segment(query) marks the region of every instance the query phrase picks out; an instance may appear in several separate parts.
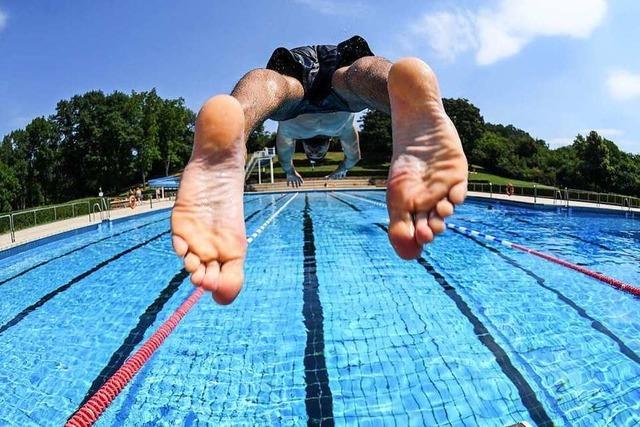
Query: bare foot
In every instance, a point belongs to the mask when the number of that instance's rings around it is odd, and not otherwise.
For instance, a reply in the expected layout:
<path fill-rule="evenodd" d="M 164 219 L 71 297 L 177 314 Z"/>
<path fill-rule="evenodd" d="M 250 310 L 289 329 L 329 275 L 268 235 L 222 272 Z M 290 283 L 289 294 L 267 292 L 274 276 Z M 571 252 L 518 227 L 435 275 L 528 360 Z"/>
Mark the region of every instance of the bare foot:
<path fill-rule="evenodd" d="M 190 272 L 192 283 L 212 292 L 215 300 L 222 304 L 230 304 L 238 294 L 243 282 L 243 267 L 246 251 L 245 225 L 243 218 L 243 198 L 245 147 L 243 141 L 244 116 L 242 108 L 236 99 L 222 94 L 207 101 L 200 112 L 196 121 L 195 140 L 192 156 L 183 173 L 171 220 L 174 251 L 183 258 L 186 270 Z"/>
<path fill-rule="evenodd" d="M 415 58 L 408 58 L 399 61 L 393 65 L 389 73 L 388 88 L 391 105 L 393 136 L 393 156 L 388 178 L 387 201 L 390 220 L 389 237 L 394 248 L 401 258 L 410 259 L 418 257 L 424 244 L 432 241 L 436 235 L 445 230 L 444 218 L 452 214 L 454 206 L 464 201 L 467 185 L 467 163 L 457 131 L 444 110 L 436 76 L 424 62 Z"/>

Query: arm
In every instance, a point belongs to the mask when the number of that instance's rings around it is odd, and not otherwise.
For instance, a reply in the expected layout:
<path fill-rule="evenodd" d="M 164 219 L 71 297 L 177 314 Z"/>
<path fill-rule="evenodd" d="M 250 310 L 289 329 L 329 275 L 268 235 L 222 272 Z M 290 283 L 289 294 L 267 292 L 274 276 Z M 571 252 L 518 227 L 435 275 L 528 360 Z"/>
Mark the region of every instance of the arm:
<path fill-rule="evenodd" d="M 298 187 L 303 183 L 303 179 L 297 172 L 293 164 L 293 155 L 295 151 L 295 140 L 288 137 L 278 128 L 276 139 L 276 148 L 280 164 L 286 174 L 287 180 L 287 185 Z"/>
<path fill-rule="evenodd" d="M 333 173 L 326 177 L 328 179 L 340 179 L 345 177 L 348 170 L 355 166 L 361 158 L 358 132 L 354 125 L 351 126 L 347 126 L 343 132 L 339 135 L 341 144 L 345 157 L 343 161 Z"/>

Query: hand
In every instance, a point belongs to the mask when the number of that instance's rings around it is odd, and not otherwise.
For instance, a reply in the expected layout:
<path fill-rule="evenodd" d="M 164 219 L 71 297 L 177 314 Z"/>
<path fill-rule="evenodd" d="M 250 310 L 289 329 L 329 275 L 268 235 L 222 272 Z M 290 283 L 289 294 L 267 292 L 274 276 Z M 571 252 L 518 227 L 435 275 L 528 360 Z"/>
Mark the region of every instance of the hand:
<path fill-rule="evenodd" d="M 343 169 L 339 167 L 339 168 L 334 171 L 334 172 L 327 176 L 325 176 L 325 179 L 332 180 L 342 179 L 346 177 L 347 171 L 348 170 Z"/>
<path fill-rule="evenodd" d="M 286 173 L 287 182 L 287 186 L 298 187 L 300 187 L 303 183 L 304 182 L 302 178 L 295 169 Z"/>

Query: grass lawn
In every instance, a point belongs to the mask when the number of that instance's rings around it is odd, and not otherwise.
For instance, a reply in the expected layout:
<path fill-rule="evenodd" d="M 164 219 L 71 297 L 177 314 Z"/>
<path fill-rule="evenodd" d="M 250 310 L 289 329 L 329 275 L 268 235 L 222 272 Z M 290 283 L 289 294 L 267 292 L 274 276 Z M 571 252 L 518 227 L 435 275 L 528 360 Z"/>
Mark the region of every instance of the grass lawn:
<path fill-rule="evenodd" d="M 323 162 L 312 169 L 311 165 L 303 153 L 294 153 L 294 164 L 299 173 L 305 178 L 310 177 L 323 177 L 333 172 L 344 157 L 343 152 L 329 152 Z M 356 166 L 350 170 L 348 176 L 361 176 L 386 177 L 389 169 L 389 162 L 369 159 L 369 161 L 365 156 Z M 531 188 L 537 183 L 503 177 L 485 172 L 470 173 L 469 180 L 471 181 L 490 182 L 497 185 L 505 185 L 511 183 L 516 186 L 527 187 Z M 276 156 L 274 160 L 274 176 L 277 178 L 284 178 L 285 174 L 280 166 Z M 553 188 L 538 183 L 538 188 Z"/>
<path fill-rule="evenodd" d="M 507 178 L 492 174 L 483 172 L 477 172 L 469 175 L 469 181 L 473 181 L 490 182 L 494 184 L 501 185 L 505 185 L 509 183 L 513 184 L 514 186 L 527 187 L 531 188 L 536 185 L 540 188 L 547 188 L 551 189 L 553 187 L 535 183 L 536 182 L 524 181 L 515 179 Z"/>

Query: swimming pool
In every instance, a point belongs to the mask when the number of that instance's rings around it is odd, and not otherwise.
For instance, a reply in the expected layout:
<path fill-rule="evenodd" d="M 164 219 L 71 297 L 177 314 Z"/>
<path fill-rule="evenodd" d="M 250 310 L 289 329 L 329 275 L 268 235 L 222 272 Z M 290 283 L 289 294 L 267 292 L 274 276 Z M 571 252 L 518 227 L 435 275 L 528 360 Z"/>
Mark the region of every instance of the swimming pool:
<path fill-rule="evenodd" d="M 524 253 L 449 230 L 426 249 L 419 261 L 400 261 L 386 241 L 387 212 L 377 204 L 385 199 L 383 192 L 349 192 L 284 194 L 246 195 L 244 204 L 249 236 L 285 203 L 289 203 L 248 249 L 245 289 L 232 306 L 218 307 L 205 295 L 97 422 L 102 425 L 292 425 L 317 424 L 506 426 L 523 420 L 540 425 L 634 425 L 640 422 L 640 300 L 574 271 Z M 0 425 L 61 425 L 193 291 L 179 260 L 171 252 L 168 211 L 112 224 L 0 260 Z M 591 213 L 540 210 L 470 201 L 458 209 L 452 222 L 543 250 L 630 283 L 640 284 L 640 223 L 637 219 Z"/>

